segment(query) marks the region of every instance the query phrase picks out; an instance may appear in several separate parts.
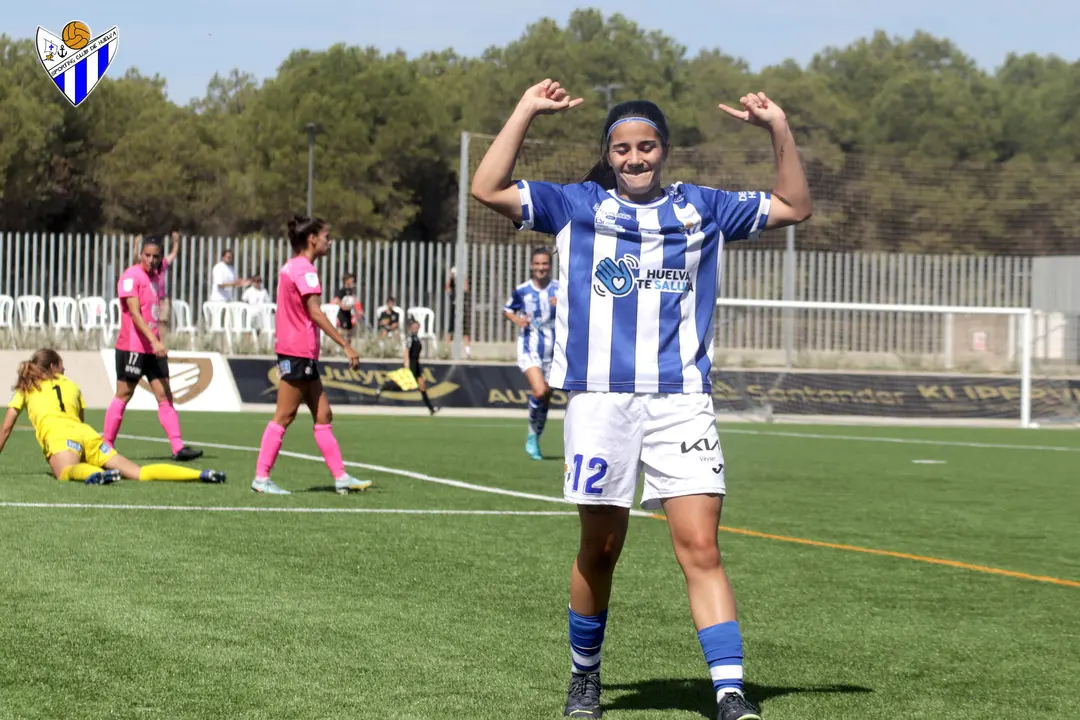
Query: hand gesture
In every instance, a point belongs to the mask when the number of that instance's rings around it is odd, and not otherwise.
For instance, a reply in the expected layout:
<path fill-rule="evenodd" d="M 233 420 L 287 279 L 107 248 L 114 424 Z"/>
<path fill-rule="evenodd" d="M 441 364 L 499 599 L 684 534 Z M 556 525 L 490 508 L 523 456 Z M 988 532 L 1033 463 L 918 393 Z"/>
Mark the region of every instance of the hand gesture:
<path fill-rule="evenodd" d="M 533 115 L 540 114 L 553 114 L 575 107 L 583 102 L 583 98 L 571 99 L 569 93 L 556 81 L 546 79 L 526 90 L 518 106 L 523 107 Z"/>
<path fill-rule="evenodd" d="M 349 364 L 350 369 L 356 370 L 359 366 L 359 356 L 356 350 L 351 347 L 348 344 L 344 349 L 345 354 Z"/>
<path fill-rule="evenodd" d="M 168 354 L 167 349 L 162 342 L 158 341 L 152 341 L 152 348 L 156 357 L 161 358 L 167 358 Z"/>
<path fill-rule="evenodd" d="M 782 109 L 767 97 L 763 92 L 749 94 L 740 98 L 740 103 L 743 109 L 737 110 L 725 104 L 720 104 L 719 108 L 732 117 L 760 127 L 773 128 L 779 123 L 784 121 L 786 117 Z"/>

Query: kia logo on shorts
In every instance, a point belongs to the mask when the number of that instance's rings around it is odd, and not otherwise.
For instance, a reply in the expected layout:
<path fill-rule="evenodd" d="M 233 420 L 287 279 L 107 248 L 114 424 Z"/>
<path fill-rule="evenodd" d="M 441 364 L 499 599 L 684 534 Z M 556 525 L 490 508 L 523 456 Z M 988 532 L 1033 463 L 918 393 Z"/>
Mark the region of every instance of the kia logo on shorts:
<path fill-rule="evenodd" d="M 688 446 L 684 440 L 681 444 L 681 450 L 683 454 L 688 454 L 692 452 L 709 452 L 717 450 L 719 446 L 719 440 L 712 441 L 703 437 L 692 444 Z"/>

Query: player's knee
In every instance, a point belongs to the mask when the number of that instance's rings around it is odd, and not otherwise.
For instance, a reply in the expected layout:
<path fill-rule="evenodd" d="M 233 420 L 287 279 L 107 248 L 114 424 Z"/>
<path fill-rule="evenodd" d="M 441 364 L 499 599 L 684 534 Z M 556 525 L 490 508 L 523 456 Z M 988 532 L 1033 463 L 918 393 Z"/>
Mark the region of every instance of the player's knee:
<path fill-rule="evenodd" d="M 325 425 L 330 425 L 333 421 L 333 411 L 328 407 L 323 411 L 319 412 L 316 418 L 316 424 Z"/>
<path fill-rule="evenodd" d="M 294 421 L 297 414 L 297 410 L 293 410 L 290 412 L 276 412 L 273 421 L 284 428 L 288 428 L 292 423 Z"/>
<path fill-rule="evenodd" d="M 721 565 L 721 557 L 715 535 L 711 533 L 694 531 L 682 535 L 675 540 L 675 550 L 681 566 L 685 569 L 713 569 Z"/>
<path fill-rule="evenodd" d="M 578 559 L 579 570 L 588 574 L 609 574 L 613 572 L 619 556 L 619 543 L 613 538 L 594 542 L 583 542 L 579 550 Z"/>
<path fill-rule="evenodd" d="M 545 387 L 546 388 L 534 388 L 532 392 L 532 397 L 538 402 L 544 402 L 549 398 L 551 393 L 550 389 Z"/>

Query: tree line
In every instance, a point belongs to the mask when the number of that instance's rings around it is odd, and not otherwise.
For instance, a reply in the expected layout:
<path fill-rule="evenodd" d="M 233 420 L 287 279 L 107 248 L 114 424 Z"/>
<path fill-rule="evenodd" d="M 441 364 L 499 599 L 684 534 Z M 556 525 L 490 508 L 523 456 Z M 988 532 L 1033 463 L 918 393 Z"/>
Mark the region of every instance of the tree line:
<path fill-rule="evenodd" d="M 197 235 L 281 234 L 284 216 L 305 208 L 308 152 L 306 125 L 317 122 L 315 211 L 333 220 L 337 235 L 378 239 L 449 240 L 455 233 L 460 132 L 496 134 L 523 90 L 542 77 L 555 77 L 588 101 L 573 112 L 536 122 L 530 137 L 544 142 L 531 148 L 522 165 L 556 179 L 575 180 L 595 158 L 607 100 L 597 87 L 616 85 L 613 101 L 643 97 L 656 101 L 668 114 L 677 161 L 669 177 L 728 187 L 755 187 L 769 182 L 771 159 L 764 139 L 717 112 L 717 102 L 732 102 L 749 90 L 763 90 L 783 106 L 804 153 L 815 199 L 815 215 L 799 242 L 819 247 L 1032 253 L 1080 252 L 1080 67 L 1053 56 L 1009 55 L 993 73 L 981 69 L 951 41 L 923 33 L 900 39 L 880 32 L 841 48 L 824 48 L 804 67 L 791 60 L 753 73 L 745 62 L 714 48 L 691 56 L 676 40 L 619 16 L 586 9 L 575 11 L 564 26 L 549 18 L 528 26 L 519 38 L 471 58 L 446 50 L 415 57 L 338 44 L 325 51 L 296 50 L 262 84 L 240 69 L 213 76 L 204 97 L 181 107 L 167 99 L 165 80 L 130 70 L 122 77 L 107 76 L 83 105 L 72 109 L 43 75 L 32 40 L 0 36 L 0 231 L 159 232 L 175 227 Z"/>

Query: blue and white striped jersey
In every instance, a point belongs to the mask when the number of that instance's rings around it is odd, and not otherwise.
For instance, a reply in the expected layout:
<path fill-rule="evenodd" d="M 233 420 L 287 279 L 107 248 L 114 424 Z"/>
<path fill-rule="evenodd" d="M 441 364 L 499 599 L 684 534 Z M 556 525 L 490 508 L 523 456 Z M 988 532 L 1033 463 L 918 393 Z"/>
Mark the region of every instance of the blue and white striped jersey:
<path fill-rule="evenodd" d="M 530 279 L 515 288 L 509 300 L 504 306 L 504 310 L 529 317 L 530 325 L 520 330 L 520 334 L 522 350 L 528 354 L 535 354 L 541 361 L 550 362 L 553 358 L 556 311 L 555 302 L 559 287 L 558 281 L 552 281 L 543 289 L 537 288 Z"/>
<path fill-rule="evenodd" d="M 552 387 L 571 390 L 649 393 L 656 392 L 686 393 L 711 392 L 710 375 L 713 353 L 715 302 L 718 296 L 723 243 L 755 237 L 765 228 L 772 200 L 768 193 L 727 191 L 681 183 L 669 186 L 662 198 L 647 204 L 632 203 L 592 182 L 565 185 L 518 181 L 524 228 L 556 236 L 560 284 L 556 311 L 555 350 L 549 383 Z"/>

